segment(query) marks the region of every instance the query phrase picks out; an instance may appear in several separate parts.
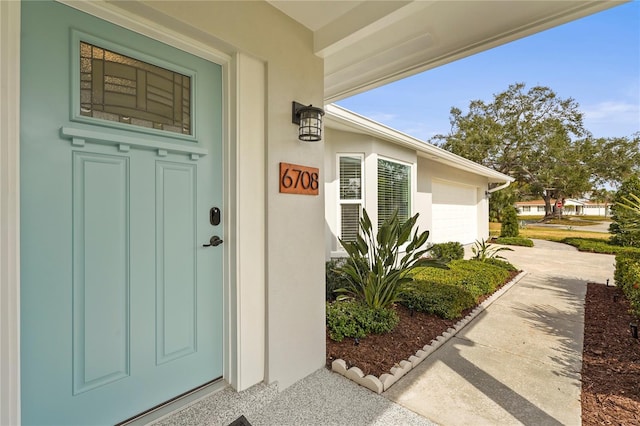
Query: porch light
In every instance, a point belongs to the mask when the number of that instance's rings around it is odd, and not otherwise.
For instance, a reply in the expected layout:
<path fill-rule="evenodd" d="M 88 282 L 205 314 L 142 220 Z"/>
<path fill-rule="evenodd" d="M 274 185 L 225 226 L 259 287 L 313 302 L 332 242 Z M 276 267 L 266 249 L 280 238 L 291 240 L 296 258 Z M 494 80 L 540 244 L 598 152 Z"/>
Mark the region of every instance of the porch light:
<path fill-rule="evenodd" d="M 321 108 L 311 106 L 313 105 L 306 106 L 294 101 L 292 104 L 292 122 L 299 125 L 299 140 L 310 142 L 320 141 L 322 138 L 322 117 L 325 111 Z"/>

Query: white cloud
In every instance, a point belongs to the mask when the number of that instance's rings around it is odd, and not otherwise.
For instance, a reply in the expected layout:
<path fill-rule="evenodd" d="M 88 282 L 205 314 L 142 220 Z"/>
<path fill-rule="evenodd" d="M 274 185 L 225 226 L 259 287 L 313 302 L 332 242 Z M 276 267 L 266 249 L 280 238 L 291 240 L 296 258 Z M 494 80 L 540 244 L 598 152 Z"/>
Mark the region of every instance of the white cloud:
<path fill-rule="evenodd" d="M 604 101 L 584 108 L 584 121 L 585 127 L 597 137 L 627 136 L 640 131 L 640 107 L 638 104 L 616 101 Z"/>
<path fill-rule="evenodd" d="M 585 119 L 590 120 L 612 120 L 619 121 L 621 118 L 626 119 L 633 119 L 635 123 L 638 123 L 640 110 L 639 105 L 624 102 L 610 101 L 606 101 L 587 107 L 585 110 Z"/>

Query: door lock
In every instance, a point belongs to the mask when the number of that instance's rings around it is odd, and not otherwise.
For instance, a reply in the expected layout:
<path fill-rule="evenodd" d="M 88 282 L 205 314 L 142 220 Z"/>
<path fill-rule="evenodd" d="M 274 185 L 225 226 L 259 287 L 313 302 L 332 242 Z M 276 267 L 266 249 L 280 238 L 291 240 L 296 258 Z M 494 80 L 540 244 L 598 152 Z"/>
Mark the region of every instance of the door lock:
<path fill-rule="evenodd" d="M 204 244 L 203 247 L 208 247 L 212 246 L 215 247 L 223 243 L 223 241 L 219 236 L 215 235 L 211 237 L 210 240 L 209 244 Z"/>
<path fill-rule="evenodd" d="M 215 207 L 214 207 L 210 209 L 210 223 L 215 226 L 219 225 L 221 221 L 221 212 L 219 208 Z"/>

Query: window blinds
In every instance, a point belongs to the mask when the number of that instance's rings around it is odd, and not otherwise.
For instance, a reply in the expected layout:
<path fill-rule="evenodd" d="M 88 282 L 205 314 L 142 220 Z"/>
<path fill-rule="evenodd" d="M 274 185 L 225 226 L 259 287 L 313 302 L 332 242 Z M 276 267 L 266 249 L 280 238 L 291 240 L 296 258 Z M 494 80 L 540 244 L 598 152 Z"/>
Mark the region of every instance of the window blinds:
<path fill-rule="evenodd" d="M 340 159 L 340 200 L 359 200 L 362 198 L 361 183 L 362 182 L 361 175 L 361 159 L 356 157 L 341 156 Z"/>
<path fill-rule="evenodd" d="M 398 210 L 398 217 L 401 222 L 409 218 L 409 202 L 410 198 L 409 189 L 409 173 L 410 167 L 406 165 L 382 159 L 378 159 L 378 227 L 384 222 L 384 220 L 391 216 L 396 209 Z"/>
<path fill-rule="evenodd" d="M 358 156 L 352 156 L 344 155 L 339 157 L 340 202 L 341 226 L 340 236 L 343 241 L 355 241 L 359 231 L 359 226 L 360 212 L 362 201 L 362 158 Z"/>
<path fill-rule="evenodd" d="M 359 232 L 360 204 L 341 204 L 341 239 L 344 241 L 356 241 Z"/>

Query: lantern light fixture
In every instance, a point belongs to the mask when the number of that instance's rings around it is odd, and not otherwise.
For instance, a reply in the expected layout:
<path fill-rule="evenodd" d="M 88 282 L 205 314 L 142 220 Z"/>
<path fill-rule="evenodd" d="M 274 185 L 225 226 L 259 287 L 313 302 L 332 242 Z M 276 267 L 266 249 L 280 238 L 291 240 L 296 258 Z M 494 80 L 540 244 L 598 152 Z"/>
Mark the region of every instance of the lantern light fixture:
<path fill-rule="evenodd" d="M 317 107 L 313 107 L 313 105 L 306 106 L 294 101 L 292 104 L 292 122 L 299 125 L 299 132 L 298 139 L 302 141 L 311 142 L 321 141 L 322 137 L 322 117 L 324 114 L 324 109 Z"/>

